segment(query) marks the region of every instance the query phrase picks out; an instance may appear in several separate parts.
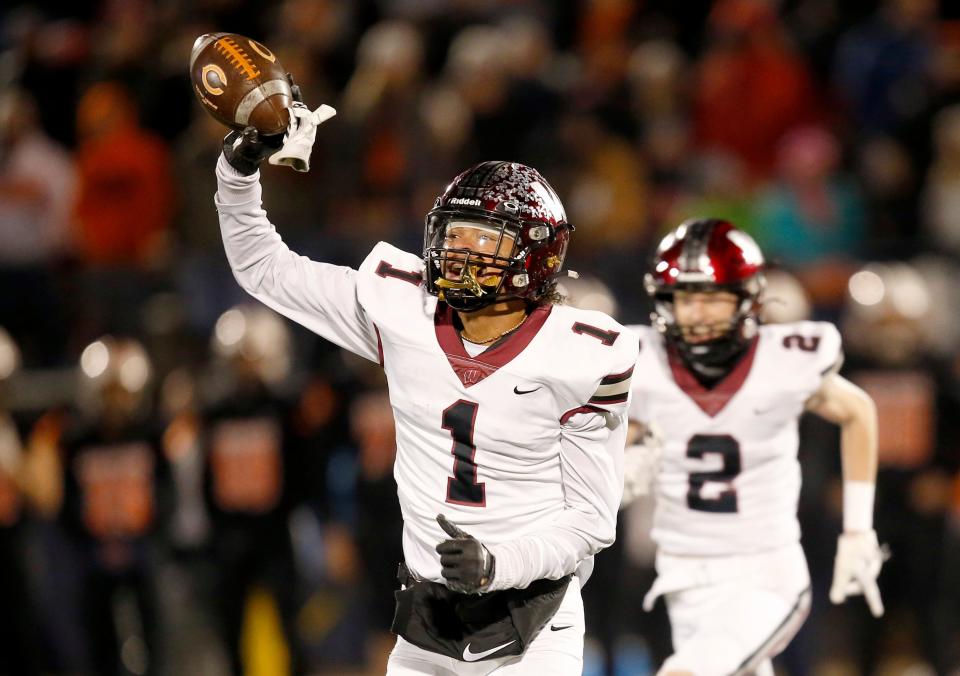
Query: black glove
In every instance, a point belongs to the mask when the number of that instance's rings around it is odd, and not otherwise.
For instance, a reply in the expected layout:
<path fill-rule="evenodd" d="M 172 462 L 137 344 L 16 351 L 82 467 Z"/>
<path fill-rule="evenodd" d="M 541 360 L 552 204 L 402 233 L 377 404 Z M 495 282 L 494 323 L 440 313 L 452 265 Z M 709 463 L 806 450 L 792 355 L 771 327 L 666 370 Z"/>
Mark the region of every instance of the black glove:
<path fill-rule="evenodd" d="M 242 132 L 233 130 L 224 139 L 223 148 L 224 156 L 234 169 L 244 175 L 251 175 L 257 171 L 262 161 L 283 147 L 284 133 L 261 136 L 254 127 L 247 127 Z M 294 106 L 306 107 L 303 101 L 301 90 L 294 80 L 292 74 L 288 73 L 286 75 L 290 88 Z"/>
<path fill-rule="evenodd" d="M 229 164 L 241 174 L 247 176 L 251 175 L 257 171 L 261 162 L 283 146 L 283 134 L 277 134 L 261 136 L 255 127 L 248 126 L 241 132 L 236 130 L 232 131 L 224 138 L 223 147 L 223 153 Z"/>
<path fill-rule="evenodd" d="M 481 542 L 458 527 L 441 514 L 436 517 L 439 525 L 451 538 L 440 543 L 436 548 L 441 557 L 441 573 L 447 582 L 447 587 L 455 592 L 469 594 L 482 592 L 492 581 L 495 571 L 495 558 Z"/>

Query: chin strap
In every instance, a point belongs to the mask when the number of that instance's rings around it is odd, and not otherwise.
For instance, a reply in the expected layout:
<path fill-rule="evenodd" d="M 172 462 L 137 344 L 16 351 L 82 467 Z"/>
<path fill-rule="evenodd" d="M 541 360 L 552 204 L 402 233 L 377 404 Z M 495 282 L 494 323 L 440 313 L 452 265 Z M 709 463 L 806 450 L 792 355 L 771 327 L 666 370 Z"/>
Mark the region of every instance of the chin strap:
<path fill-rule="evenodd" d="M 750 340 L 737 340 L 732 334 L 713 341 L 717 349 L 715 355 L 698 355 L 691 349 L 691 345 L 687 343 L 679 336 L 672 337 L 676 351 L 689 368 L 705 386 L 711 386 L 724 377 L 736 364 L 745 353 L 749 345 Z"/>

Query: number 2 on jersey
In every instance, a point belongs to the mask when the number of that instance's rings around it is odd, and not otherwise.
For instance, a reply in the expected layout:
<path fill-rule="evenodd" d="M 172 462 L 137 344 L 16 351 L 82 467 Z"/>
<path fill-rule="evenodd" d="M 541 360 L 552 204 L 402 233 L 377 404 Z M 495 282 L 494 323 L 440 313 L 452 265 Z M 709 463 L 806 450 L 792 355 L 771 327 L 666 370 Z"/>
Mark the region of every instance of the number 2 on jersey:
<path fill-rule="evenodd" d="M 473 441 L 474 429 L 478 407 L 478 403 L 460 400 L 444 410 L 442 416 L 442 428 L 449 431 L 453 439 L 452 453 L 455 457 L 453 469 L 453 477 L 448 477 L 446 502 L 468 506 L 485 507 L 485 483 L 477 483 L 477 466 L 475 462 L 476 447 Z"/>
<path fill-rule="evenodd" d="M 738 509 L 737 491 L 732 484 L 735 477 L 741 472 L 742 466 L 739 443 L 730 435 L 694 435 L 688 443 L 686 457 L 700 459 L 712 454 L 720 455 L 723 462 L 722 469 L 714 471 L 693 472 L 689 473 L 689 487 L 687 497 L 687 506 L 693 510 L 716 513 L 736 513 Z M 725 484 L 724 488 L 714 497 L 704 497 L 702 493 L 705 482 Z"/>

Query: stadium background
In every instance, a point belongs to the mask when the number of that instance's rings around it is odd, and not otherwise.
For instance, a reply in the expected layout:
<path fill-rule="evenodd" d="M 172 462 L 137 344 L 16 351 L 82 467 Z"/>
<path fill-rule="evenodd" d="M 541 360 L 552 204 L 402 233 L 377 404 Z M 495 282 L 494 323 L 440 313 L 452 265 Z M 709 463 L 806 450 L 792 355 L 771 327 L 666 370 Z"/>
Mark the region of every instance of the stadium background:
<path fill-rule="evenodd" d="M 356 266 L 379 239 L 419 252 L 424 214 L 452 175 L 481 159 L 509 159 L 535 165 L 556 187 L 576 228 L 567 264 L 609 287 L 625 323 L 647 321 L 641 274 L 659 235 L 687 216 L 726 216 L 756 236 L 772 264 L 770 321 L 806 316 L 838 322 L 845 337 L 847 374 L 873 394 L 880 408 L 881 454 L 876 529 L 894 552 L 880 579 L 888 614 L 873 621 L 860 600 L 835 608 L 826 601 L 839 518 L 837 431 L 814 420 L 803 420 L 801 518 L 815 592 L 813 614 L 777 665 L 783 674 L 960 674 L 960 117 L 960 8 L 945 1 L 735 0 L 670 2 L 493 0 L 196 0 L 118 0 L 101 2 L 6 2 L 0 10 L 0 319 L 19 351 L 19 369 L 10 342 L 0 344 L 4 450 L 0 458 L 0 673 L 94 673 L 94 643 L 116 635 L 117 673 L 226 674 L 227 654 L 216 630 L 225 597 L 243 612 L 242 653 L 249 674 L 282 673 L 292 662 L 311 674 L 383 673 L 395 562 L 399 559 L 399 515 L 393 492 L 391 423 L 380 374 L 297 327 L 248 311 L 220 315 L 245 299 L 225 264 L 213 205 L 214 167 L 224 129 L 201 111 L 190 90 L 186 67 L 193 39 L 204 32 L 231 31 L 257 38 L 276 52 L 313 106 L 329 102 L 340 114 L 319 130 L 309 175 L 271 168 L 264 175 L 266 207 L 289 245 L 310 257 Z M 109 342 L 92 343 L 105 334 L 136 338 L 147 352 L 133 357 L 138 404 L 160 449 L 150 489 L 157 503 L 136 537 L 136 551 L 106 562 L 76 536 L 78 503 L 61 489 L 75 469 L 64 446 L 73 419 L 104 414 L 100 379 Z M 199 440 L 233 392 L 239 350 L 262 376 L 282 438 L 282 477 L 263 490 L 280 491 L 257 529 L 239 529 L 258 562 L 247 577 L 217 551 L 225 523 L 201 485 L 212 456 Z M 618 543 L 602 555 L 586 594 L 589 640 L 585 674 L 648 674 L 667 649 L 665 613 L 643 614 L 639 602 L 652 578 L 647 503 L 622 513 Z M 90 622 L 90 579 L 112 580 L 100 598 L 114 627 Z"/>

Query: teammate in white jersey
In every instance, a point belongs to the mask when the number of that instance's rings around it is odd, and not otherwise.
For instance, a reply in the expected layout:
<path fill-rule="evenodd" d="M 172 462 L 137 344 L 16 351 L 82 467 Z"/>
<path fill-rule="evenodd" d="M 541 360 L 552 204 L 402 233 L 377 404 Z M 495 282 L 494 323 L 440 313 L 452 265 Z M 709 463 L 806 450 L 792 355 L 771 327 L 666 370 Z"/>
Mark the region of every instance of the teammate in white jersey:
<path fill-rule="evenodd" d="M 581 674 L 584 623 L 580 589 L 592 566 L 592 555 L 612 543 L 623 482 L 622 465 L 629 383 L 637 355 L 637 340 L 607 315 L 551 303 L 572 230 L 555 191 L 535 169 L 511 162 L 484 162 L 455 177 L 427 216 L 423 255 L 411 255 L 381 241 L 357 270 L 311 261 L 288 250 L 262 209 L 257 164 L 272 150 L 250 129 L 228 135 L 217 169 L 216 203 L 228 260 L 241 286 L 262 302 L 341 347 L 380 364 L 385 370 L 396 424 L 397 456 L 394 469 L 404 521 L 402 583 L 393 630 L 400 635 L 388 665 L 388 674 Z"/>
<path fill-rule="evenodd" d="M 683 675 L 773 674 L 770 658 L 783 650 L 805 620 L 810 604 L 809 574 L 800 544 L 797 508 L 799 496 L 798 419 L 807 410 L 841 426 L 844 487 L 843 522 L 830 597 L 836 604 L 851 594 L 864 594 L 874 616 L 884 612 L 876 582 L 883 558 L 872 524 L 877 454 L 876 410 L 869 396 L 837 373 L 842 359 L 840 335 L 833 324 L 809 321 L 759 326 L 756 319 L 763 289 L 763 257 L 754 240 L 725 221 L 704 219 L 685 222 L 662 240 L 645 286 L 654 300 L 653 327 L 632 327 L 640 336 L 640 353 L 630 409 L 631 420 L 656 431 L 656 440 L 627 448 L 627 498 L 644 490 L 654 480 L 656 508 L 652 535 L 658 546 L 657 578 L 644 604 L 649 609 L 658 596 L 665 595 L 672 628 L 675 653 L 664 664 L 660 674 Z"/>

